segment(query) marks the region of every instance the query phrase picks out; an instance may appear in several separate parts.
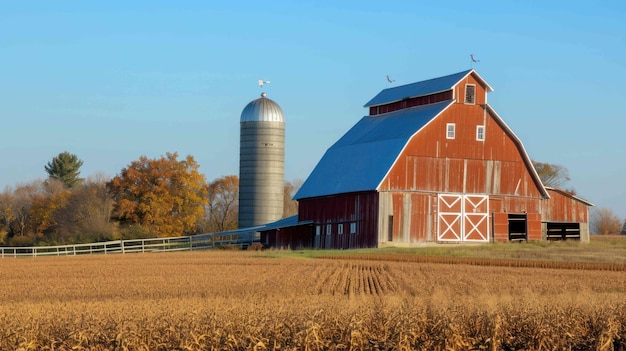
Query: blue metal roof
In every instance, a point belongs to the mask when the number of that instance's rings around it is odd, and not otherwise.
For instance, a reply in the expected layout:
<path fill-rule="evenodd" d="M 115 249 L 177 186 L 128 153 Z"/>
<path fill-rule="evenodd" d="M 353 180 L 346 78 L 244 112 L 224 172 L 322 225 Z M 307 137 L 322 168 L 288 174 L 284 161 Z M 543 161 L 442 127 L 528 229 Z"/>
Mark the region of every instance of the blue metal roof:
<path fill-rule="evenodd" d="M 298 199 L 330 195 L 334 194 L 375 190 L 383 179 L 410 138 L 426 124 L 454 102 L 450 100 L 434 104 L 424 105 L 373 116 L 365 116 L 332 146 L 330 147 L 294 197 Z"/>
<path fill-rule="evenodd" d="M 363 106 L 366 107 L 375 106 L 400 101 L 407 98 L 422 96 L 444 91 L 452 89 L 459 81 L 473 71 L 472 69 L 446 76 L 395 87 L 389 88 L 382 91 Z"/>

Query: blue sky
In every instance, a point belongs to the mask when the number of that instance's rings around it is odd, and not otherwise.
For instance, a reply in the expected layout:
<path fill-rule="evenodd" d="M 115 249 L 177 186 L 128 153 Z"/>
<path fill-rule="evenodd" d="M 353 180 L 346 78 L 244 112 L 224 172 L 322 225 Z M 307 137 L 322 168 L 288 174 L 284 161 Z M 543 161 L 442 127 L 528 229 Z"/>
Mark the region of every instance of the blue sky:
<path fill-rule="evenodd" d="M 578 194 L 601 207 L 608 207 L 621 217 L 626 217 L 626 112 L 626 2 L 540 1 L 449 1 L 443 2 L 395 1 L 266 1 L 176 1 L 0 1 L 0 187 L 14 186 L 47 177 L 43 166 L 62 151 L 70 151 L 83 160 L 82 177 L 102 173 L 110 178 L 142 155 L 154 158 L 169 152 L 194 156 L 208 181 L 238 172 L 239 115 L 247 103 L 260 95 L 259 78 L 272 81 L 264 90 L 284 109 L 287 121 L 286 152 L 286 180 L 305 179 L 328 147 L 367 112 L 362 106 L 386 86 L 385 75 L 390 75 L 400 85 L 469 69 L 471 52 L 481 61 L 473 66 L 495 91 L 488 96 L 492 106 L 522 140 L 532 159 L 566 166 Z"/>

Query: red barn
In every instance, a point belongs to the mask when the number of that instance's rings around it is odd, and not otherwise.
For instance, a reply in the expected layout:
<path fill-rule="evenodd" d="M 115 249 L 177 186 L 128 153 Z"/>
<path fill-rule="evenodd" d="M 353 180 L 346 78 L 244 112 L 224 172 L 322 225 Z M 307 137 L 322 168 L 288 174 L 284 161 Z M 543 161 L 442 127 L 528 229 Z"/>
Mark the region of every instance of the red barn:
<path fill-rule="evenodd" d="M 307 225 L 290 227 L 290 231 L 299 237 L 301 245 L 319 248 L 349 248 L 406 245 L 425 242 L 478 242 L 575 238 L 588 242 L 588 207 L 591 203 L 560 190 L 544 187 L 521 141 L 487 102 L 487 93 L 493 90 L 475 70 L 468 70 L 455 74 L 383 90 L 366 104 L 370 112 L 329 148 L 295 196 L 299 203 L 297 222 Z M 292 244 L 284 235 L 282 240 L 267 231 L 265 240 L 277 246 Z"/>

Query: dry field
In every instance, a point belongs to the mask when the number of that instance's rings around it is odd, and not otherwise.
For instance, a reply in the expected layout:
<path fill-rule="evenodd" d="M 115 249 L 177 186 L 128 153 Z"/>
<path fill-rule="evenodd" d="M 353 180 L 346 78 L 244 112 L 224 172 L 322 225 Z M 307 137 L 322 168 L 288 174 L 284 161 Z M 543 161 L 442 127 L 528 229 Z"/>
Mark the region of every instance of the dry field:
<path fill-rule="evenodd" d="M 408 261 L 347 258 L 322 259 L 290 257 L 275 258 L 252 252 L 209 251 L 188 253 L 110 255 L 0 260 L 0 350 L 624 350 L 626 343 L 626 272 L 622 270 L 599 270 L 582 267 L 518 267 Z"/>

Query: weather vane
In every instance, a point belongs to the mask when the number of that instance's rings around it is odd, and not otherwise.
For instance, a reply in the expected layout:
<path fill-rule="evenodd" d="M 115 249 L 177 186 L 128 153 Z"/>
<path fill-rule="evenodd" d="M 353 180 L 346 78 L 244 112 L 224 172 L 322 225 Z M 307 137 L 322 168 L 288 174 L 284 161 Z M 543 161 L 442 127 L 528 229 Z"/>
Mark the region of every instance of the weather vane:
<path fill-rule="evenodd" d="M 387 85 L 388 85 L 395 82 L 395 80 L 391 79 L 392 78 L 388 75 L 386 75 Z"/>
<path fill-rule="evenodd" d="M 474 54 L 470 54 L 471 63 L 471 67 L 473 67 L 473 64 L 476 63 L 480 62 L 480 60 L 476 59 L 474 56 Z"/>
<path fill-rule="evenodd" d="M 258 79 L 258 84 L 260 88 L 264 88 L 262 87 L 266 84 L 270 84 L 270 81 L 268 81 L 260 79 L 259 81 Z"/>

